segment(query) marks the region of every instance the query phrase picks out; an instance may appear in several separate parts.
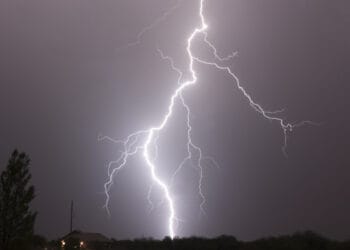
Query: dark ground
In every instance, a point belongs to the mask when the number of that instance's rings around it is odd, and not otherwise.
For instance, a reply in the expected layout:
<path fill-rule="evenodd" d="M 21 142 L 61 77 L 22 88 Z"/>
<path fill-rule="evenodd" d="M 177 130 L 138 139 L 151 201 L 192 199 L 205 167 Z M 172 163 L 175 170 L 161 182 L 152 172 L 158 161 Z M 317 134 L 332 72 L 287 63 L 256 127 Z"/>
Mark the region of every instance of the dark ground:
<path fill-rule="evenodd" d="M 292 235 L 286 235 L 259 239 L 254 241 L 246 242 L 240 241 L 232 236 L 225 236 L 225 235 L 210 239 L 208 238 L 193 237 L 187 238 L 176 238 L 173 240 L 167 237 L 162 240 L 157 240 L 150 238 L 130 240 L 117 240 L 113 239 L 109 245 L 94 243 L 96 244 L 91 243 L 88 247 L 90 249 L 102 250 L 109 249 L 142 250 L 150 249 L 161 250 L 170 250 L 172 249 L 187 250 L 267 250 L 341 250 L 350 249 L 350 240 L 341 242 L 328 239 L 311 231 L 305 231 L 307 232 L 296 233 Z M 46 249 L 60 249 L 59 247 L 55 247 L 54 244 L 59 245 L 60 241 L 55 242 L 51 242 L 51 246 Z M 69 246 L 64 249 L 70 249 Z"/>

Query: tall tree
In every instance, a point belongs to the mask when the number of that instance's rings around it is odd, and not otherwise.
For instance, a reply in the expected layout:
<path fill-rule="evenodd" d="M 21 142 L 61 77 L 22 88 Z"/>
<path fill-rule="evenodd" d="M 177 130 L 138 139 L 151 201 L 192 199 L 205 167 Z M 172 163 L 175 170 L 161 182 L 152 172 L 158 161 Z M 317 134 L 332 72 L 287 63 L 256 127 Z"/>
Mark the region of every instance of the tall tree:
<path fill-rule="evenodd" d="M 29 167 L 30 161 L 28 155 L 24 153 L 20 153 L 16 150 L 14 150 L 8 162 L 6 169 L 1 173 L 0 180 L 0 249 L 5 250 L 14 249 L 16 241 L 22 241 L 29 238 L 33 235 L 34 225 L 36 217 L 36 212 L 32 212 L 30 209 L 30 202 L 35 198 L 35 191 L 34 186 L 30 185 L 31 176 Z"/>

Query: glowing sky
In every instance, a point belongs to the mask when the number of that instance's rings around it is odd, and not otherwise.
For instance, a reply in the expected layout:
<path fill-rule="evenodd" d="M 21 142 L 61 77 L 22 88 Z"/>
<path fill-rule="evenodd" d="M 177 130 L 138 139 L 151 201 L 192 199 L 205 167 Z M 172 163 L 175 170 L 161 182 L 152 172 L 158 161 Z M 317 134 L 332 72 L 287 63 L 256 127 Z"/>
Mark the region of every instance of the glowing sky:
<path fill-rule="evenodd" d="M 208 0 L 205 12 L 209 26 L 208 35 L 222 55 L 238 50 L 238 55 L 230 65 L 250 94 L 268 110 L 285 109 L 282 117 L 292 122 L 308 119 L 323 122 L 323 126 L 300 128 L 289 136 L 288 159 L 282 155 L 283 136 L 278 125 L 262 119 L 248 104 L 226 75 L 208 66 L 196 65 L 201 83 L 186 92 L 185 97 L 192 111 L 193 139 L 202 147 L 204 154 L 215 157 L 221 169 L 206 164 L 203 190 L 207 199 L 205 216 L 198 216 L 197 171 L 189 167 L 177 177 L 176 189 L 179 216 L 183 221 L 177 230 L 181 236 L 231 234 L 243 239 L 310 229 L 338 238 L 348 237 L 350 186 L 349 160 L 346 154 L 349 136 L 348 116 L 350 37 L 347 31 L 350 24 L 350 4 L 346 1 L 252 1 Z M 148 236 L 163 237 L 166 233 L 167 208 L 160 206 L 150 213 L 147 198 L 149 177 L 140 157 L 132 159 L 130 166 L 119 174 L 111 191 L 111 219 L 102 207 L 104 203 L 103 184 L 106 180 L 106 164 L 117 157 L 118 147 L 110 143 L 96 141 L 100 133 L 120 139 L 131 132 L 150 126 L 165 112 L 169 97 L 176 86 L 178 77 L 160 57 L 156 47 L 174 58 L 177 67 L 185 71 L 188 64 L 185 52 L 186 38 L 198 23 L 198 1 L 185 1 L 163 22 L 143 36 L 142 43 L 131 48 L 118 49 L 135 40 L 140 30 L 174 5 L 175 1 L 148 0 L 144 1 L 45 1 L 32 0 L 1 3 L 0 10 L 0 30 L 6 39 L 0 39 L 1 65 L 0 106 L 0 169 L 3 168 L 10 150 L 15 147 L 28 152 L 32 159 L 34 183 L 38 193 L 34 206 L 39 211 L 37 231 L 50 237 L 60 236 L 68 230 L 69 201 L 74 198 L 76 205 L 75 223 L 77 228 L 88 231 L 96 231 L 118 238 Z M 159 174 L 169 179 L 169 170 L 176 168 L 185 151 L 184 112 L 178 107 L 159 142 L 164 147 L 158 161 L 168 167 L 160 169 Z M 194 53 L 209 56 L 203 46 L 197 46 Z M 162 196 L 156 190 L 153 196 L 156 204 Z"/>

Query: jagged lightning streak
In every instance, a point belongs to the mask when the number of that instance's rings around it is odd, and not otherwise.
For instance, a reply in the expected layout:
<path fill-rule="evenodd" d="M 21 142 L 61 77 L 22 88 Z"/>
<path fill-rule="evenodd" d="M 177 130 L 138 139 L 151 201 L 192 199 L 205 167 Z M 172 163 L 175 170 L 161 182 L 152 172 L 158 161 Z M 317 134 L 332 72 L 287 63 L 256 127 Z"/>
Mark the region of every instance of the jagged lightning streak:
<path fill-rule="evenodd" d="M 158 124 L 148 129 L 137 131 L 131 134 L 124 140 L 115 140 L 109 137 L 105 136 L 98 138 L 101 140 L 110 140 L 111 142 L 121 144 L 123 148 L 120 157 L 116 160 L 109 163 L 108 168 L 108 180 L 104 185 L 106 197 L 105 207 L 109 213 L 108 205 L 110 198 L 109 192 L 113 182 L 113 178 L 127 163 L 129 158 L 137 153 L 141 152 L 153 182 L 161 189 L 168 207 L 168 234 L 172 239 L 175 235 L 175 225 L 178 220 L 176 214 L 174 200 L 171 193 L 171 187 L 177 174 L 188 161 L 195 162 L 195 166 L 199 174 L 198 188 L 201 199 L 200 210 L 204 212 L 205 197 L 202 190 L 203 170 L 202 164 L 205 159 L 209 159 L 214 165 L 217 165 L 213 159 L 204 157 L 201 148 L 196 145 L 192 139 L 192 127 L 190 121 L 190 108 L 186 103 L 183 94 L 184 90 L 190 86 L 196 84 L 198 80 L 197 73 L 194 69 L 194 62 L 214 67 L 229 74 L 236 86 L 241 92 L 247 100 L 250 106 L 268 120 L 278 122 L 283 131 L 284 139 L 284 143 L 282 149 L 284 153 L 287 145 L 287 134 L 295 128 L 305 124 L 314 124 L 309 121 L 304 121 L 300 123 L 292 124 L 277 116 L 280 111 L 271 112 L 263 109 L 261 105 L 255 102 L 253 99 L 242 86 L 238 77 L 232 71 L 229 67 L 223 64 L 232 59 L 237 53 L 233 53 L 225 57 L 219 56 L 216 47 L 209 41 L 207 31 L 208 26 L 203 13 L 205 0 L 199 0 L 199 10 L 198 15 L 200 19 L 200 26 L 195 28 L 187 39 L 186 51 L 189 61 L 188 70 L 190 73 L 190 80 L 183 81 L 183 73 L 180 69 L 176 67 L 172 58 L 163 54 L 159 48 L 158 51 L 162 59 L 169 61 L 172 69 L 178 73 L 178 86 L 170 97 L 169 104 L 166 112 Z M 158 154 L 158 150 L 157 141 L 159 137 L 159 133 L 165 128 L 173 114 L 174 107 L 177 102 L 181 104 L 186 113 L 187 141 L 187 155 L 172 175 L 171 184 L 168 184 L 157 175 L 157 168 L 154 162 Z M 198 37 L 202 37 L 202 41 L 211 51 L 214 59 L 213 61 L 205 60 L 193 55 L 192 48 L 194 39 Z M 137 41 L 128 45 L 128 47 L 140 43 L 142 37 L 147 30 L 151 29 L 169 14 L 167 11 L 160 19 L 157 19 L 155 23 L 145 28 L 139 33 Z M 150 197 L 153 186 L 152 184 L 148 193 L 148 200 L 151 204 L 151 209 L 153 206 Z"/>
<path fill-rule="evenodd" d="M 141 44 L 141 40 L 144 35 L 149 31 L 153 29 L 158 25 L 164 21 L 167 17 L 179 7 L 179 5 L 183 0 L 179 1 L 178 1 L 167 11 L 166 11 L 159 17 L 154 21 L 147 26 L 145 27 L 138 33 L 136 41 L 129 43 L 117 49 L 118 50 L 116 51 L 125 49 Z"/>

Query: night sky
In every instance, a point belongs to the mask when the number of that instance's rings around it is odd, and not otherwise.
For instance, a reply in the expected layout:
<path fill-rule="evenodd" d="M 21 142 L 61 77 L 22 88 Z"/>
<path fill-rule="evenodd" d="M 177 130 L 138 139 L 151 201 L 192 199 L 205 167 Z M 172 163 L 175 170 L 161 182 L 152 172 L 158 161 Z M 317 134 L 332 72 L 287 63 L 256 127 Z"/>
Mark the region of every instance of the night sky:
<path fill-rule="evenodd" d="M 208 163 L 204 165 L 203 191 L 207 199 L 205 206 L 206 215 L 199 215 L 200 198 L 197 192 L 198 172 L 189 165 L 178 175 L 173 191 L 179 218 L 183 220 L 177 229 L 178 236 L 200 235 L 210 237 L 222 234 L 231 234 L 243 240 L 304 230 L 314 230 L 334 239 L 348 239 L 350 235 L 350 128 L 349 124 L 350 86 L 350 0 L 207 0 L 204 11 L 209 27 L 209 38 L 216 46 L 221 56 L 238 50 L 238 56 L 227 63 L 240 79 L 247 92 L 267 110 L 285 110 L 279 115 L 290 122 L 308 120 L 319 122 L 321 126 L 303 126 L 288 134 L 287 158 L 282 154 L 283 132 L 278 123 L 268 121 L 252 109 L 227 74 L 211 67 L 197 64 L 198 85 L 190 87 L 184 96 L 192 111 L 193 139 L 202 149 L 204 154 L 215 158 L 220 168 Z M 39 212 L 35 231 L 50 238 L 60 237 L 69 231 L 69 208 L 71 199 L 75 202 L 74 227 L 83 231 L 98 232 L 114 238 L 154 237 L 161 238 L 167 234 L 167 206 L 163 205 L 150 212 L 146 196 L 151 180 L 141 156 L 135 156 L 124 170 L 119 173 L 111 190 L 110 218 L 103 207 L 105 200 L 103 184 L 107 179 L 107 163 L 118 158 L 120 147 L 107 141 L 97 141 L 100 134 L 119 139 L 136 130 L 147 128 L 159 122 L 166 111 L 170 96 L 176 87 L 177 76 L 166 61 L 161 60 L 157 47 L 174 58 L 175 64 L 187 74 L 186 39 L 199 22 L 197 0 L 185 0 L 164 20 L 142 36 L 141 43 L 127 49 L 124 45 L 136 41 L 139 32 L 177 3 L 169 0 L 59 0 L 15 0 L 0 2 L 0 168 L 4 169 L 11 151 L 15 148 L 28 153 L 32 160 L 31 168 L 37 195 L 32 207 Z M 185 114 L 179 105 L 159 140 L 158 172 L 167 181 L 184 156 L 185 144 Z M 198 40 L 194 49 L 196 55 L 206 57 L 207 52 Z M 152 196 L 156 204 L 161 200 L 161 193 L 156 191 Z"/>

